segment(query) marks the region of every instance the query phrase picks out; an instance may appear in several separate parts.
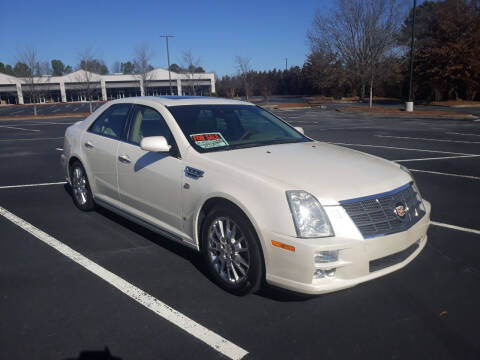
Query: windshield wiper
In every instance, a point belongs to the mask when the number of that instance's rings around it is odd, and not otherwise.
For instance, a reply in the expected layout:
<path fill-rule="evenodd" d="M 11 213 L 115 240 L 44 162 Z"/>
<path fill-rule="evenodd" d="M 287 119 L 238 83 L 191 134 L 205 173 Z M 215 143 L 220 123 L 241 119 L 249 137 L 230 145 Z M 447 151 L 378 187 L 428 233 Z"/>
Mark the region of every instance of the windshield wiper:
<path fill-rule="evenodd" d="M 229 144 L 228 149 L 237 149 L 242 148 L 255 147 L 267 145 L 266 143 L 262 142 L 250 142 L 248 143 L 236 144 L 230 145 Z"/>
<path fill-rule="evenodd" d="M 224 147 L 223 149 L 227 148 L 228 150 L 233 149 L 255 147 L 273 145 L 278 144 L 295 143 L 300 142 L 304 142 L 304 140 L 302 139 L 275 139 L 277 140 L 273 140 L 262 142 L 250 142 L 241 144 L 237 144 L 229 145 L 228 147 Z"/>

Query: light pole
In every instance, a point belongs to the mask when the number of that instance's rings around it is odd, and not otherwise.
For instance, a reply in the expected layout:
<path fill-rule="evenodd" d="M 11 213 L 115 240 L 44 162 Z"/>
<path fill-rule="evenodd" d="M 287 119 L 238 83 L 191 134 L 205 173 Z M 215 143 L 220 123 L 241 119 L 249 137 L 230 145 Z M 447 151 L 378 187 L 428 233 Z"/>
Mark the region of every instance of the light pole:
<path fill-rule="evenodd" d="M 410 112 L 413 111 L 413 102 L 414 104 L 413 97 L 413 71 L 414 49 L 414 40 L 415 20 L 416 4 L 416 0 L 413 0 L 412 18 L 411 37 L 410 60 L 410 65 L 409 88 L 409 95 L 406 110 Z"/>
<path fill-rule="evenodd" d="M 170 95 L 173 95 L 172 89 L 171 78 L 170 64 L 169 47 L 169 43 L 168 41 L 169 37 L 175 37 L 172 35 L 164 34 L 166 35 L 160 35 L 160 37 L 162 37 L 166 39 L 167 58 L 168 64 L 169 83 L 170 91 Z"/>

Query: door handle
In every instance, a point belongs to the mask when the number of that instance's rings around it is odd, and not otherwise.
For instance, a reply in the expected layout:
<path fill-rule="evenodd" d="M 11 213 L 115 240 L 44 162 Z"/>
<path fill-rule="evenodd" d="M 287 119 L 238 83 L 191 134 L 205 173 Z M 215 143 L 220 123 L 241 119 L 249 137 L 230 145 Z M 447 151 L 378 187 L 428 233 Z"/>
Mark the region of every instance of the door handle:
<path fill-rule="evenodd" d="M 84 143 L 84 146 L 87 148 L 94 148 L 94 145 L 89 141 L 88 141 Z"/>
<path fill-rule="evenodd" d="M 130 158 L 126 155 L 122 155 L 118 157 L 118 160 L 123 163 L 131 163 L 131 162 Z"/>

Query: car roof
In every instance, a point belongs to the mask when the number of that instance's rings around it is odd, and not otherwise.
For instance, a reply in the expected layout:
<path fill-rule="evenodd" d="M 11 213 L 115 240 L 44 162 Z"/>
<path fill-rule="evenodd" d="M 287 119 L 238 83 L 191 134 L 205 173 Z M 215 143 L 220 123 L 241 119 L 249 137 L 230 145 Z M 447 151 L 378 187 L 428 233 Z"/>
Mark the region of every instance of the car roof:
<path fill-rule="evenodd" d="M 248 102 L 236 100 L 221 98 L 214 97 L 196 96 L 143 96 L 141 97 L 133 97 L 120 99 L 112 101 L 111 103 L 135 103 L 141 101 L 142 103 L 149 102 L 154 103 L 158 103 L 168 107 L 184 105 L 208 105 L 206 104 L 215 105 L 255 105 Z"/>

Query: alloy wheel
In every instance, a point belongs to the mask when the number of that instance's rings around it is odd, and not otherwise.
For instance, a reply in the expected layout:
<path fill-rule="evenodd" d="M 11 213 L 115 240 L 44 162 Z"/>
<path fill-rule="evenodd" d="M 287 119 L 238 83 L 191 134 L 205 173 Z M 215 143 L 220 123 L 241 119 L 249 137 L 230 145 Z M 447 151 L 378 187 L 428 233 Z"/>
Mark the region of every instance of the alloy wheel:
<path fill-rule="evenodd" d="M 208 231 L 208 257 L 218 275 L 226 282 L 232 284 L 237 284 L 243 281 L 247 278 L 250 265 L 250 254 L 247 239 L 239 226 L 228 216 L 224 216 L 215 218 L 210 225 Z"/>
<path fill-rule="evenodd" d="M 73 169 L 72 174 L 72 188 L 74 196 L 77 202 L 81 205 L 85 205 L 87 202 L 88 191 L 87 186 L 87 180 L 84 172 L 81 167 L 78 166 Z"/>

